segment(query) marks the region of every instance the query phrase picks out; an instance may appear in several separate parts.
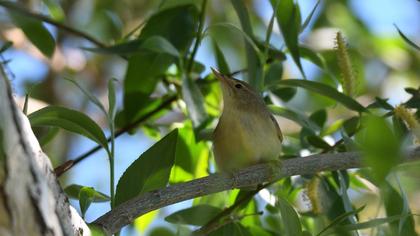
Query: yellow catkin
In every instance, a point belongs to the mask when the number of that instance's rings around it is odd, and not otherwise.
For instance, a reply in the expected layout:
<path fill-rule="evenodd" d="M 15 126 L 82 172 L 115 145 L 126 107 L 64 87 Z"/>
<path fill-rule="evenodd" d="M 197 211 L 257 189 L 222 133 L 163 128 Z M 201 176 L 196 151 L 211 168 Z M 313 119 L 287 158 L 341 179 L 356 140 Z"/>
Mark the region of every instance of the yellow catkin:
<path fill-rule="evenodd" d="M 415 129 L 419 127 L 419 124 L 417 120 L 414 116 L 407 108 L 402 105 L 398 105 L 394 110 L 395 113 L 397 117 L 398 117 L 407 123 L 408 127 L 411 129 Z"/>
<path fill-rule="evenodd" d="M 418 120 L 415 117 L 405 106 L 401 105 L 399 105 L 394 109 L 395 115 L 401 119 L 407 124 L 409 128 L 413 133 L 416 137 L 418 142 L 420 139 L 420 128 Z"/>
<path fill-rule="evenodd" d="M 341 72 L 342 78 L 342 80 L 343 90 L 345 94 L 351 96 L 355 95 L 356 85 L 357 85 L 356 80 L 355 74 L 353 70 L 349 54 L 348 53 L 346 43 L 343 36 L 342 36 L 341 32 L 337 32 L 336 37 L 336 53 L 338 61 L 339 68 Z"/>

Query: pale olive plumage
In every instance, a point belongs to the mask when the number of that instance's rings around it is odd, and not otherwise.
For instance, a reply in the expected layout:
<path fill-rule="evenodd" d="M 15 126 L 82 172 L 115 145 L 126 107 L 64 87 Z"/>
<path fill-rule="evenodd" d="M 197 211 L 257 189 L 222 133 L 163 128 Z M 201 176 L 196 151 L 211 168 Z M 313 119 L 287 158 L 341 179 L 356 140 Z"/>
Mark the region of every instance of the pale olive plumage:
<path fill-rule="evenodd" d="M 265 162 L 278 159 L 281 151 L 282 134 L 277 122 L 267 108 L 264 102 L 257 92 L 249 85 L 245 82 L 231 78 L 218 72 L 217 70 L 212 69 L 214 73 L 219 80 L 221 85 L 223 97 L 223 111 L 213 135 L 213 146 L 214 154 L 218 170 L 228 172 L 258 163 Z"/>

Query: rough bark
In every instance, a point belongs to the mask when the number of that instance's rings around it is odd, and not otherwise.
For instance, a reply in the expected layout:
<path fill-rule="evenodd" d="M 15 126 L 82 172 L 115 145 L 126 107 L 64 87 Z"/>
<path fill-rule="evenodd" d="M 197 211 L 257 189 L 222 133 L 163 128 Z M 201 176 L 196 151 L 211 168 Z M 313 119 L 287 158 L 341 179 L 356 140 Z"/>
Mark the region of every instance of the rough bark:
<path fill-rule="evenodd" d="M 89 235 L 90 231 L 83 220 L 70 205 L 60 186 L 54 173 L 49 159 L 42 151 L 26 117 L 16 106 L 9 83 L 4 73 L 0 73 L 0 235 L 70 235 Z"/>

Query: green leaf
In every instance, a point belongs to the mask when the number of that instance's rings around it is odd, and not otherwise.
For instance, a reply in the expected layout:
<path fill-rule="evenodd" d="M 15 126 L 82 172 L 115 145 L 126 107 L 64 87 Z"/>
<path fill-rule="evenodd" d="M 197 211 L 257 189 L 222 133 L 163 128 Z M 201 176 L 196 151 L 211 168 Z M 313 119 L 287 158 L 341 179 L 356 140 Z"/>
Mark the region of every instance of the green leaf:
<path fill-rule="evenodd" d="M 279 198 L 277 204 L 276 204 L 279 209 L 281 214 L 284 227 L 285 233 L 286 236 L 298 236 L 302 235 L 302 230 L 300 221 L 298 215 L 293 207 L 287 201 L 282 198 Z"/>
<path fill-rule="evenodd" d="M 45 134 L 38 139 L 40 144 L 42 148 L 43 147 L 51 141 L 58 133 L 59 132 L 59 128 L 57 127 L 49 127 Z"/>
<path fill-rule="evenodd" d="M 315 123 L 321 128 L 324 127 L 325 123 L 327 119 L 327 113 L 325 109 L 321 109 L 313 113 L 309 116 L 309 119 L 313 121 Z"/>
<path fill-rule="evenodd" d="M 394 110 L 394 107 L 388 103 L 388 99 L 384 99 L 377 97 L 375 97 L 375 102 L 374 102 L 367 107 L 368 108 L 380 108 L 391 111 Z"/>
<path fill-rule="evenodd" d="M 349 136 L 355 134 L 357 130 L 360 126 L 360 118 L 356 116 L 350 118 L 345 121 L 344 122 L 343 126 L 345 131 Z"/>
<path fill-rule="evenodd" d="M 273 86 L 277 84 L 281 79 L 283 74 L 283 63 L 281 62 L 274 62 L 270 64 L 267 71 L 265 75 L 264 81 L 266 86 Z"/>
<path fill-rule="evenodd" d="M 255 50 L 255 48 L 247 42 L 246 42 L 245 46 L 247 63 L 247 71 L 248 73 L 247 80 L 252 87 L 257 88 L 262 88 L 262 83 L 261 85 L 263 73 L 262 66 L 262 58 L 260 54 L 259 50 Z M 239 18 L 242 28 L 246 35 L 248 35 L 253 40 L 254 36 L 249 15 L 245 5 L 244 1 L 240 0 L 230 0 Z"/>
<path fill-rule="evenodd" d="M 116 107 L 116 97 L 115 84 L 117 81 L 116 79 L 112 79 L 108 81 L 108 105 L 109 103 L 108 115 L 110 118 L 112 123 L 114 123 L 115 118 L 117 110 Z"/>
<path fill-rule="evenodd" d="M 231 73 L 229 67 L 229 66 L 224 56 L 222 51 L 214 39 L 213 41 L 213 46 L 215 54 L 217 66 L 218 70 L 223 74 L 229 74 Z"/>
<path fill-rule="evenodd" d="M 383 224 L 390 223 L 398 220 L 402 218 L 404 216 L 400 215 L 396 215 L 394 216 L 383 218 L 378 218 L 364 222 L 339 226 L 335 227 L 339 229 L 339 230 L 346 231 L 351 231 L 365 229 L 369 228 L 373 228 L 379 226 Z"/>
<path fill-rule="evenodd" d="M 210 205 L 206 205 L 202 204 L 204 205 L 198 205 L 185 209 L 176 212 L 166 217 L 165 216 L 165 221 L 175 224 L 185 224 L 198 226 L 202 226 L 209 222 L 210 220 L 222 211 L 222 209 Z"/>
<path fill-rule="evenodd" d="M 102 146 L 107 150 L 108 144 L 106 137 L 103 132 L 99 126 L 90 118 L 86 115 L 78 111 L 62 107 L 56 106 L 48 106 L 30 114 L 28 117 L 31 124 L 31 126 L 49 126 L 62 128 L 68 131 L 76 133 L 84 136 L 94 141 Z"/>
<path fill-rule="evenodd" d="M 68 78 L 63 78 L 66 80 L 72 83 L 82 91 L 87 98 L 94 104 L 106 115 L 107 115 L 107 113 L 102 103 L 98 100 L 97 96 L 95 96 L 89 91 L 84 88 L 76 81 L 72 79 Z"/>
<path fill-rule="evenodd" d="M 55 41 L 50 33 L 39 20 L 32 18 L 28 15 L 27 15 L 20 11 L 14 9 L 18 8 L 22 8 L 14 3 L 8 2 L 2 2 L 2 5 L 10 10 L 10 15 L 14 23 L 23 31 L 26 36 L 44 55 L 48 57 L 52 57 L 55 49 Z"/>
<path fill-rule="evenodd" d="M 399 34 L 407 44 L 418 50 L 420 50 L 420 46 L 419 46 L 413 42 L 400 30 L 396 24 L 393 25 L 396 27 L 396 28 Z"/>
<path fill-rule="evenodd" d="M 391 231 L 393 235 L 397 235 L 412 236 L 417 235 L 415 232 L 415 226 L 413 217 L 410 211 L 407 207 L 404 207 L 407 203 L 405 198 L 391 185 L 386 181 L 381 188 L 381 196 L 383 197 L 385 210 L 387 216 L 391 217 L 396 215 L 400 215 L 399 222 L 391 222 L 389 223 Z"/>
<path fill-rule="evenodd" d="M 360 112 L 365 112 L 368 110 L 352 98 L 344 94 L 339 92 L 334 88 L 324 84 L 318 82 L 305 80 L 293 79 L 288 79 L 284 80 L 278 82 L 278 85 L 284 86 L 299 87 L 304 88 L 308 90 L 330 98 L 339 102 L 343 105 L 352 110 Z"/>
<path fill-rule="evenodd" d="M 181 56 L 180 55 L 179 51 L 166 39 L 164 37 L 158 36 L 152 36 L 148 38 L 141 44 L 141 49 L 147 49 L 154 52 L 159 53 L 164 53 L 177 57 Z"/>
<path fill-rule="evenodd" d="M 64 190 L 64 191 L 67 195 L 69 198 L 78 199 L 79 199 L 80 191 L 84 188 L 91 188 L 89 187 L 83 186 L 81 185 L 74 184 L 67 186 Z M 93 199 L 92 201 L 95 202 L 106 202 L 110 200 L 110 197 L 107 195 L 98 191 L 94 190 Z"/>
<path fill-rule="evenodd" d="M 198 24 L 198 16 L 199 12 L 197 6 L 190 4 L 182 5 L 171 8 L 164 9 L 151 16 L 142 30 L 139 39 L 146 39 L 152 36 L 161 36 L 171 43 L 178 51 L 182 53 L 189 48 L 190 43 L 195 36 Z"/>
<path fill-rule="evenodd" d="M 203 126 L 208 120 L 208 116 L 204 107 L 204 99 L 202 94 L 196 83 L 190 78 L 184 77 L 182 84 L 182 91 L 183 99 L 186 103 L 189 116 L 192 121 L 194 129 L 199 129 L 203 128 Z"/>
<path fill-rule="evenodd" d="M 124 81 L 124 112 L 127 117 L 133 117 L 140 110 L 149 104 L 150 102 L 149 96 L 154 90 L 159 80 L 159 76 L 164 74 L 167 69 L 174 61 L 172 56 L 165 54 L 159 54 L 151 52 L 142 52 L 129 57 L 126 75 Z"/>
<path fill-rule="evenodd" d="M 299 47 L 301 57 L 306 59 L 310 61 L 316 65 L 321 69 L 326 68 L 324 59 L 323 59 L 322 55 L 313 51 L 309 48 L 302 46 Z"/>
<path fill-rule="evenodd" d="M 95 192 L 94 188 L 90 187 L 83 187 L 80 189 L 79 196 L 79 201 L 80 209 L 82 214 L 82 218 L 85 218 L 85 214 L 87 210 L 92 202 L 94 198 Z"/>
<path fill-rule="evenodd" d="M 328 144 L 328 143 L 318 136 L 312 135 L 306 137 L 308 142 L 313 146 L 321 149 L 328 150 L 332 147 Z"/>
<path fill-rule="evenodd" d="M 283 36 L 285 43 L 291 54 L 294 61 L 301 72 L 304 78 L 306 77 L 301 64 L 298 40 L 298 36 L 301 30 L 301 19 L 300 10 L 297 4 L 295 4 L 293 0 L 282 0 L 277 4 L 279 4 L 276 12 L 277 21 Z M 276 9 L 276 5 L 278 0 L 270 0 L 274 10 Z"/>
<path fill-rule="evenodd" d="M 305 116 L 304 115 L 292 110 L 286 108 L 273 105 L 269 105 L 268 107 L 271 112 L 276 115 L 281 116 L 285 118 L 293 121 L 300 125 L 309 129 L 310 130 L 316 130 L 319 128 L 318 127 L 315 123 L 310 120 Z"/>
<path fill-rule="evenodd" d="M 397 165 L 400 159 L 400 141 L 396 135 L 394 134 L 392 129 L 384 118 L 372 115 L 363 117 L 361 123 L 363 128 L 356 134 L 356 140 L 360 146 L 360 147 L 363 152 L 363 160 L 368 166 L 372 168 L 373 176 L 376 181 L 382 182 L 393 167 Z"/>
<path fill-rule="evenodd" d="M 238 223 L 231 223 L 227 224 L 210 233 L 209 236 L 252 236 L 248 230 L 242 224 Z"/>
<path fill-rule="evenodd" d="M 361 207 L 352 211 L 344 213 L 336 218 L 323 229 L 315 236 L 320 236 L 325 232 L 327 232 L 327 230 L 336 226 L 341 222 L 349 217 L 357 214 L 362 211 L 365 207 L 365 205 Z"/>
<path fill-rule="evenodd" d="M 319 6 L 320 0 L 318 0 L 314 7 L 308 16 L 305 20 L 301 27 L 300 33 L 301 32 L 303 32 L 309 24 L 309 23 L 313 16 L 318 6 Z"/>
<path fill-rule="evenodd" d="M 290 101 L 295 95 L 297 91 L 297 89 L 295 88 L 285 87 L 287 88 L 278 88 L 272 89 L 272 92 L 283 101 L 286 102 Z"/>
<path fill-rule="evenodd" d="M 171 169 L 174 163 L 175 157 L 176 146 L 178 135 L 178 131 L 176 128 L 146 151 L 126 169 L 119 181 L 117 186 L 115 198 L 115 204 L 116 206 L 126 201 L 143 193 L 163 187 L 168 183 Z"/>

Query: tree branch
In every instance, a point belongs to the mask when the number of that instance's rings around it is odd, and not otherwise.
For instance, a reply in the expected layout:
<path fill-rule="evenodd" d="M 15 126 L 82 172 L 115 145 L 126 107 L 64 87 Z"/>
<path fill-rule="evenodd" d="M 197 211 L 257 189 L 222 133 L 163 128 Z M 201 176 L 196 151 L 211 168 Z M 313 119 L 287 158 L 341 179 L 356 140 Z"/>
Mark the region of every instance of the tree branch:
<path fill-rule="evenodd" d="M 336 153 L 318 154 L 310 156 L 284 160 L 285 161 L 260 164 L 239 170 L 231 174 L 218 173 L 214 174 L 187 182 L 173 185 L 146 193 L 123 203 L 93 222 L 94 223 L 110 234 L 117 232 L 124 226 L 133 222 L 134 219 L 149 212 L 172 204 L 199 197 L 235 188 L 239 188 L 253 186 L 263 183 L 275 181 L 285 177 L 296 175 L 304 175 L 313 174 L 322 171 L 330 171 L 362 167 L 360 152 L 346 152 L 344 153 Z M 420 160 L 420 147 L 408 151 L 403 162 Z"/>

